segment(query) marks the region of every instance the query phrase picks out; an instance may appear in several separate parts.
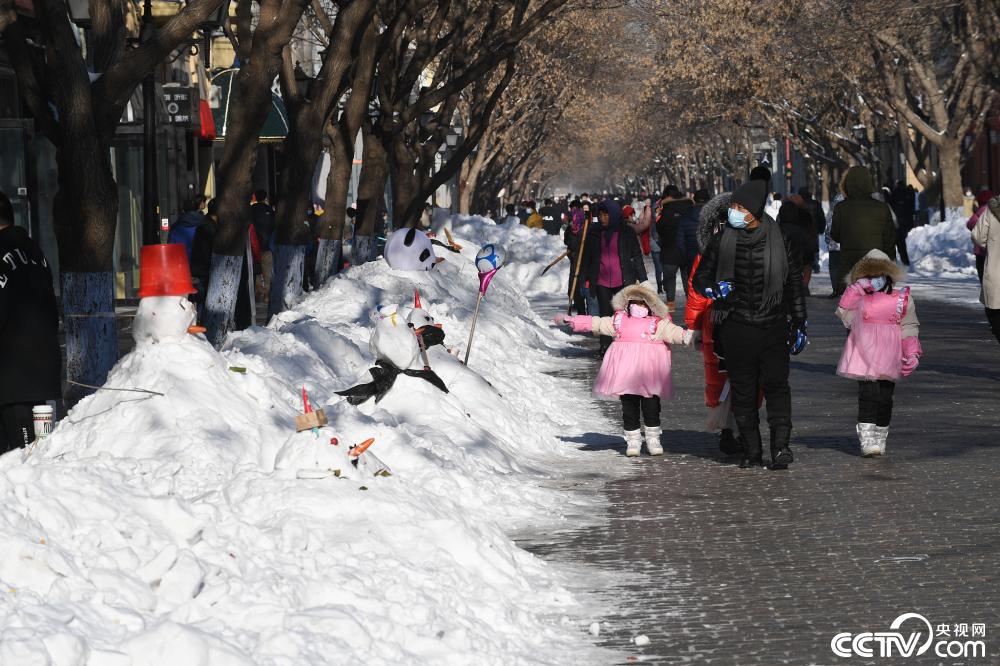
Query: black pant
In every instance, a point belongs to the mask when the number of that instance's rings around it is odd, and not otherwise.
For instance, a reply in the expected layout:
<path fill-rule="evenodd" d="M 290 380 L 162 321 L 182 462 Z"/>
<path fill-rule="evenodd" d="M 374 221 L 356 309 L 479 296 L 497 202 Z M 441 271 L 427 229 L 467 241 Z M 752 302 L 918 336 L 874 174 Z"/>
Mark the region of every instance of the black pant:
<path fill-rule="evenodd" d="M 726 353 L 726 365 L 730 386 L 734 416 L 740 428 L 756 428 L 759 423 L 758 390 L 763 387 L 767 408 L 769 425 L 773 428 L 783 426 L 791 428 L 791 394 L 789 380 L 788 324 L 780 319 L 776 324 L 766 328 L 757 327 L 733 321 L 727 321 L 716 329 L 716 339 L 721 339 Z"/>
<path fill-rule="evenodd" d="M 666 300 L 672 302 L 676 300 L 677 291 L 676 278 L 677 272 L 680 271 L 682 286 L 682 293 L 686 294 L 690 269 L 690 265 L 676 264 L 663 264 L 663 284 Z"/>
<path fill-rule="evenodd" d="M 613 288 L 596 285 L 596 292 L 599 309 L 599 316 L 604 317 L 609 317 L 613 315 L 614 311 L 611 303 L 613 298 L 623 287 L 619 286 Z M 610 345 L 612 341 L 611 337 L 602 335 L 600 338 L 600 347 L 602 352 L 606 350 Z"/>
<path fill-rule="evenodd" d="M 985 310 L 987 318 L 991 328 L 992 332 L 999 342 L 1000 340 L 1000 309 L 994 309 L 986 308 Z"/>
<path fill-rule="evenodd" d="M 642 422 L 648 427 L 660 427 L 660 419 L 661 402 L 659 396 L 647 397 L 630 394 L 620 396 L 622 407 L 624 430 L 631 431 L 640 429 L 640 411 L 642 416 Z"/>
<path fill-rule="evenodd" d="M 858 416 L 858 423 L 872 423 L 882 427 L 888 427 L 891 421 L 895 383 L 886 379 L 878 381 L 859 381 Z"/>
<path fill-rule="evenodd" d="M 829 253 L 828 262 L 829 274 L 834 295 L 841 295 L 846 288 L 842 281 L 840 262 L 840 250 L 831 250 Z"/>
<path fill-rule="evenodd" d="M 975 254 L 975 260 L 977 275 L 980 282 L 982 284 L 986 258 L 987 258 L 985 254 Z"/>
<path fill-rule="evenodd" d="M 583 294 L 583 286 L 585 281 L 582 276 L 578 276 L 576 283 L 576 291 L 571 300 L 573 312 L 577 315 L 582 315 L 589 314 L 587 311 L 586 300 Z M 570 290 L 573 286 L 574 278 L 572 270 L 575 266 L 575 259 L 571 258 L 571 271 L 569 277 L 569 283 L 567 286 L 567 295 L 569 295 Z"/>
<path fill-rule="evenodd" d="M 15 403 L 0 406 L 0 454 L 25 446 L 34 440 L 34 433 L 32 407 L 36 403 Z"/>

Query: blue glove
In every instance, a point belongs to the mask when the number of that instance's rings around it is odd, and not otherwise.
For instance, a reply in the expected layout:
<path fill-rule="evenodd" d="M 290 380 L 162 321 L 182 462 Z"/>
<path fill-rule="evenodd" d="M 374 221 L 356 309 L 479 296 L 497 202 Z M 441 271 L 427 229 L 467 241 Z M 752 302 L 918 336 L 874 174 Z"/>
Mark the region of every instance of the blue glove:
<path fill-rule="evenodd" d="M 722 281 L 704 290 L 704 296 L 714 301 L 727 298 L 732 293 L 733 289 L 732 284 L 728 281 Z"/>
<path fill-rule="evenodd" d="M 590 298 L 590 294 L 589 289 L 585 286 L 581 286 L 583 287 L 580 287 L 581 294 L 582 296 L 585 300 Z"/>
<path fill-rule="evenodd" d="M 807 321 L 797 321 L 793 320 L 791 323 L 788 340 L 789 349 L 792 356 L 797 355 L 802 352 L 808 343 L 808 338 L 806 330 L 807 326 Z"/>

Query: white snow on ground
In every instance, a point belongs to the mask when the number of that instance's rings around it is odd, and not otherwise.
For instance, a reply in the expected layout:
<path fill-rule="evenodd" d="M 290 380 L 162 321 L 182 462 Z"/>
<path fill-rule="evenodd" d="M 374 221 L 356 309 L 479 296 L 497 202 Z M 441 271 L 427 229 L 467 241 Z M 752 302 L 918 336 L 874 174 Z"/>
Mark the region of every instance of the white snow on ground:
<path fill-rule="evenodd" d="M 426 273 L 394 272 L 381 260 L 351 269 L 269 324 L 232 335 L 221 355 L 200 338 L 141 346 L 118 362 L 106 385 L 163 393 L 101 391 L 81 402 L 25 461 L 17 450 L 0 461 L 0 664 L 74 666 L 385 664 L 490 664 L 607 662 L 585 636 L 591 620 L 567 589 L 568 575 L 520 549 L 506 535 L 515 530 L 553 528 L 601 511 L 601 498 L 557 492 L 546 480 L 585 465 L 610 465 L 610 454 L 581 453 L 559 437 L 608 429 L 594 410 L 579 409 L 589 398 L 589 386 L 545 374 L 570 362 L 552 354 L 572 340 L 536 315 L 527 296 L 564 289 L 568 261 L 539 280 L 540 268 L 563 250 L 559 239 L 519 226 L 505 229 L 478 218 L 454 227 L 461 255 L 438 249 L 447 261 Z M 447 344 L 464 350 L 478 285 L 472 258 L 484 239 L 505 244 L 509 263 L 492 283 L 480 316 L 468 370 L 438 346 L 431 349 L 431 363 L 452 390 L 447 395 L 420 379 L 403 375 L 379 405 L 352 406 L 333 392 L 370 379 L 369 314 L 378 304 L 409 303 L 418 286 L 425 306 L 445 327 Z M 329 418 L 328 428 L 293 434 L 303 385 Z M 371 451 L 392 469 L 392 476 L 372 476 L 377 467 L 350 466 L 345 447 L 375 437 Z"/>

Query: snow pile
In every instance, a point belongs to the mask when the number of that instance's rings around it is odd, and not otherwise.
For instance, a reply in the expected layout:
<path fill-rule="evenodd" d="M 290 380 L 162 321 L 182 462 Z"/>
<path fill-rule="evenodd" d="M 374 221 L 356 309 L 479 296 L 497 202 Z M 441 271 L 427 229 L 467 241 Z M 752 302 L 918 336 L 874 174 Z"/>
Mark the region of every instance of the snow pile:
<path fill-rule="evenodd" d="M 919 226 L 910 231 L 906 240 L 912 270 L 922 275 L 975 275 L 975 262 L 970 234 L 965 225 L 965 219 L 954 217 L 943 223 Z"/>
<path fill-rule="evenodd" d="M 29 457 L 11 451 L 0 463 L 0 664 L 96 666 L 375 663 L 580 663 L 601 658 L 584 638 L 588 621 L 564 622 L 561 616 L 580 612 L 560 573 L 516 546 L 504 531 L 555 525 L 596 511 L 598 499 L 567 496 L 541 483 L 572 465 L 593 464 L 559 438 L 605 427 L 593 416 L 580 423 L 580 402 L 588 400 L 588 387 L 545 373 L 558 367 L 552 352 L 570 341 L 535 314 L 526 294 L 564 289 L 568 262 L 539 279 L 541 268 L 563 250 L 559 239 L 520 227 L 506 229 L 476 218 L 455 224 L 461 254 L 435 248 L 447 260 L 429 272 L 394 272 L 382 260 L 353 268 L 268 325 L 232 335 L 221 355 L 199 338 L 140 346 L 117 364 L 106 385 L 132 392 L 102 391 L 82 401 Z M 417 286 L 425 308 L 444 326 L 447 344 L 463 352 L 479 284 L 471 260 L 483 239 L 507 245 L 509 263 L 494 280 L 482 308 L 468 369 L 440 346 L 429 349 L 430 363 L 450 389 L 447 395 L 419 377 L 400 375 L 383 401 L 353 406 L 334 392 L 371 380 L 370 313 L 378 304 L 410 304 Z M 302 385 L 330 420 L 327 427 L 295 434 L 294 416 L 301 411 Z M 371 452 L 392 471 L 389 477 L 371 463 L 352 466 L 346 448 L 373 437 Z"/>

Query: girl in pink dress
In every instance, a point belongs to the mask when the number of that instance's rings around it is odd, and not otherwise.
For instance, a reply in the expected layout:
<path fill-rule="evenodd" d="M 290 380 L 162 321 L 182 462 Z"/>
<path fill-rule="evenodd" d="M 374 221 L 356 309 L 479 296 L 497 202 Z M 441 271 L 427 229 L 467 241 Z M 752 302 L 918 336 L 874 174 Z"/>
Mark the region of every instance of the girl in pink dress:
<path fill-rule="evenodd" d="M 903 271 L 882 251 L 873 249 L 853 267 L 847 281 L 849 286 L 841 298 L 836 312 L 850 332 L 836 374 L 859 381 L 859 402 L 857 432 L 864 457 L 884 455 L 892 412 L 895 383 L 911 374 L 917 368 L 922 351 L 918 336 L 919 325 L 909 288 L 895 289 L 894 285 L 904 277 Z"/>
<path fill-rule="evenodd" d="M 653 291 L 640 285 L 630 285 L 621 290 L 611 302 L 615 313 L 610 317 L 574 316 L 556 315 L 555 322 L 559 325 L 570 325 L 574 332 L 611 336 L 613 340 L 604 358 L 593 389 L 594 395 L 602 399 L 620 399 L 622 406 L 627 456 L 634 457 L 640 454 L 643 436 L 640 426 L 641 413 L 647 449 L 650 455 L 662 455 L 660 417 L 661 399 L 670 399 L 673 394 L 671 375 L 671 352 L 668 343 L 691 345 L 696 332 L 672 324 L 667 307 Z"/>

